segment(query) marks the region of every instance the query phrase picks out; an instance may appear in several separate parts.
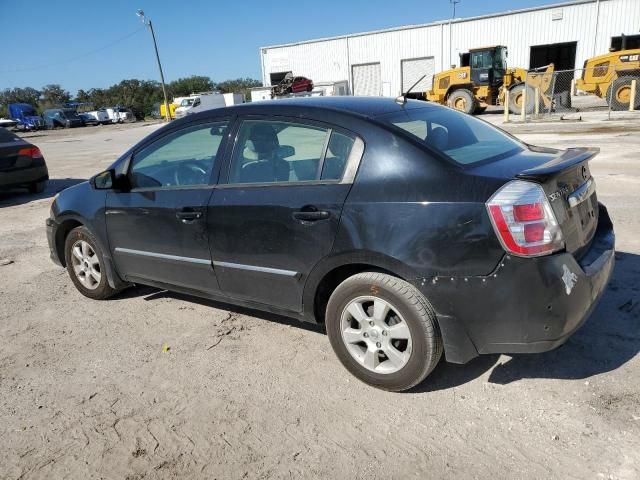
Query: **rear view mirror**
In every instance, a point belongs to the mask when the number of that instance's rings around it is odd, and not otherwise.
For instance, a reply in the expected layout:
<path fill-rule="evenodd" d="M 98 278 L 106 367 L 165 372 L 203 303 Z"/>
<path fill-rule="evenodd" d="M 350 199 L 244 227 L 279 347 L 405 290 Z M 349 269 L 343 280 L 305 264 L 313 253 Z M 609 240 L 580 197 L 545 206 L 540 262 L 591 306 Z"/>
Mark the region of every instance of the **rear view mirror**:
<path fill-rule="evenodd" d="M 291 146 L 287 145 L 282 145 L 278 147 L 277 154 L 280 158 L 287 158 L 295 155 L 295 148 Z"/>

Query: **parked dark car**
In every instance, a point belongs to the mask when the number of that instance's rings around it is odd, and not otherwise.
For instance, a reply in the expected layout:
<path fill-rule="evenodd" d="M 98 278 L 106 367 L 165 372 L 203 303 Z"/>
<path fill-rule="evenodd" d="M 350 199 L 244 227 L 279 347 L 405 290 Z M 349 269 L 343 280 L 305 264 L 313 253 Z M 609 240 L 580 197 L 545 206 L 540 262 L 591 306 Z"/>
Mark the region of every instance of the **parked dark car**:
<path fill-rule="evenodd" d="M 261 102 L 207 111 L 170 123 L 131 148 L 105 172 L 62 192 L 54 202 L 46 227 L 53 261 L 66 267 L 79 292 L 90 298 L 105 299 L 131 284 L 145 284 L 325 324 L 331 344 L 342 363 L 360 380 L 393 391 L 406 390 L 426 378 L 444 354 L 449 362 L 464 363 L 480 354 L 542 352 L 562 344 L 588 317 L 605 289 L 614 264 L 614 232 L 606 208 L 598 203 L 588 163 L 598 150 L 581 148 L 564 150 L 530 147 L 483 121 L 442 106 L 416 101 L 399 104 L 390 99 L 337 97 Z"/>
<path fill-rule="evenodd" d="M 68 128 L 84 126 L 83 120 L 77 113 L 75 110 L 68 108 L 57 108 L 53 109 L 48 109 L 44 111 L 42 116 L 48 129 L 61 128 Z"/>
<path fill-rule="evenodd" d="M 85 126 L 91 125 L 95 126 L 99 126 L 101 123 L 97 118 L 87 113 L 80 113 L 78 114 L 82 121 Z"/>
<path fill-rule="evenodd" d="M 48 177 L 48 170 L 43 156 L 39 148 L 35 146 L 9 131 L 4 128 L 0 127 L 0 190 L 19 187 L 23 187 L 28 188 L 31 193 L 40 193 L 44 191 Z"/>

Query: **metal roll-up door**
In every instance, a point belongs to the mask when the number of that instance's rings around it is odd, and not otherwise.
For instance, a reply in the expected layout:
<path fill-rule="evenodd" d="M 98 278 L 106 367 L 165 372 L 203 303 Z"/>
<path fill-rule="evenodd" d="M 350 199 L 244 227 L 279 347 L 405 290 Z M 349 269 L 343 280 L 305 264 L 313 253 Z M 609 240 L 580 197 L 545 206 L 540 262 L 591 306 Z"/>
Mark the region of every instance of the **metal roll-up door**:
<path fill-rule="evenodd" d="M 371 63 L 373 64 L 353 65 L 352 69 L 353 81 L 353 94 L 356 96 L 380 96 L 382 91 L 381 68 L 380 63 Z"/>
<path fill-rule="evenodd" d="M 406 93 L 418 80 L 422 75 L 427 75 L 420 83 L 413 88 L 412 92 L 420 92 L 430 90 L 432 86 L 432 79 L 435 72 L 435 62 L 433 57 L 427 57 L 423 58 L 407 59 L 401 61 L 402 77 L 402 93 Z"/>

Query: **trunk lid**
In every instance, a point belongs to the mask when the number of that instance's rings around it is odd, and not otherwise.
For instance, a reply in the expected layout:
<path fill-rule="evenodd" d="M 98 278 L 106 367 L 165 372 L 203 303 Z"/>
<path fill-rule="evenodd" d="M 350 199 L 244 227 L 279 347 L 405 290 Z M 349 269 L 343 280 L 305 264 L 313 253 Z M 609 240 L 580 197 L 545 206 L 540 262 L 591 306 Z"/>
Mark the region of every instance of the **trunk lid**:
<path fill-rule="evenodd" d="M 599 211 L 594 179 L 591 174 L 588 163 L 600 150 L 596 148 L 570 148 L 546 162 L 525 170 L 515 176 L 520 179 L 537 182 L 543 187 L 563 233 L 567 251 L 579 258 L 586 252 L 595 233 L 598 222 L 598 215 Z"/>
<path fill-rule="evenodd" d="M 15 168 L 20 168 L 27 167 L 31 164 L 32 160 L 30 156 L 19 155 L 20 149 L 27 148 L 31 145 L 16 137 L 16 140 L 3 141 L 0 138 L 0 171 L 4 171 L 11 170 Z"/>
<path fill-rule="evenodd" d="M 499 160 L 471 169 L 474 174 L 490 177 L 503 181 L 517 179 L 530 181 L 541 185 L 547 197 L 562 231 L 567 251 L 579 259 L 588 249 L 597 227 L 599 210 L 594 180 L 590 174 L 589 161 L 600 152 L 598 148 L 570 148 L 562 151 L 553 149 L 530 146 L 514 156 Z"/>

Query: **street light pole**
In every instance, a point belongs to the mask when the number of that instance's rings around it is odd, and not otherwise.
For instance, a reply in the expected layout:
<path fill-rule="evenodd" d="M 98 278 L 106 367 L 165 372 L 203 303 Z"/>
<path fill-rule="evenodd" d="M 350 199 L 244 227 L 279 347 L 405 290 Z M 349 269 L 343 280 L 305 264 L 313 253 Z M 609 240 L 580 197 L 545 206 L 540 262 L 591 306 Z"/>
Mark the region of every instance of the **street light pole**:
<path fill-rule="evenodd" d="M 143 10 L 138 10 L 136 13 L 137 16 L 141 17 L 143 23 L 149 27 L 152 36 L 155 52 L 156 58 L 159 70 L 164 99 L 165 111 L 165 117 L 167 122 L 171 121 L 170 120 L 170 113 L 165 83 L 160 59 L 156 40 L 154 31 L 152 23 L 150 19 L 146 19 Z"/>
<path fill-rule="evenodd" d="M 453 5 L 453 12 L 452 16 L 449 21 L 449 52 L 450 68 L 453 68 L 453 63 L 452 65 L 453 57 L 452 32 L 452 20 L 455 19 L 456 11 L 456 4 L 461 2 L 461 0 L 448 0 L 451 2 L 449 3 Z"/>

